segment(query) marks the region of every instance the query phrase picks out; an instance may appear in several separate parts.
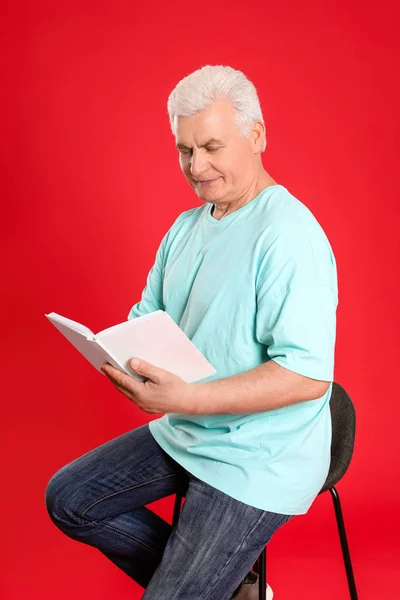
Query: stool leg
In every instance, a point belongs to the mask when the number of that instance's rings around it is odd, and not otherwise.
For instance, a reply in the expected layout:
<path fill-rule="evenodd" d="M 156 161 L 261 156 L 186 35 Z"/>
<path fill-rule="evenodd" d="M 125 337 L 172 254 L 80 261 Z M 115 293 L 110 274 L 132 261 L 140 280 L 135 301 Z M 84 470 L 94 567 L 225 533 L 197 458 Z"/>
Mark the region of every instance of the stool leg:
<path fill-rule="evenodd" d="M 172 524 L 173 528 L 177 523 L 179 518 L 179 513 L 180 513 L 183 496 L 179 495 L 181 494 L 176 494 L 174 506 Z"/>
<path fill-rule="evenodd" d="M 266 600 L 266 546 L 259 557 L 259 600 Z"/>
<path fill-rule="evenodd" d="M 337 523 L 345 567 L 351 600 L 358 600 L 358 598 L 350 555 L 344 523 L 343 515 L 340 502 L 339 495 L 334 485 L 332 488 L 329 488 L 333 501 Z"/>

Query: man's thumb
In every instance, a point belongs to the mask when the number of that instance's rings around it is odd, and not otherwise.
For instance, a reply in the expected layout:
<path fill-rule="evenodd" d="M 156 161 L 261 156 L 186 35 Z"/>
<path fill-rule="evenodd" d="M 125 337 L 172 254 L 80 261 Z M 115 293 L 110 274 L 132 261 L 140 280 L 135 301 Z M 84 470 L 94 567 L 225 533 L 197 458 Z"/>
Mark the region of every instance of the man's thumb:
<path fill-rule="evenodd" d="M 133 357 L 130 361 L 130 365 L 135 371 L 139 372 L 143 372 L 145 371 L 148 364 L 147 362 L 142 359 L 134 358 Z"/>
<path fill-rule="evenodd" d="M 153 380 L 160 376 L 159 367 L 156 366 L 148 362 L 143 359 L 135 358 L 130 359 L 130 364 L 131 368 L 135 370 L 136 372 L 144 375 Z"/>

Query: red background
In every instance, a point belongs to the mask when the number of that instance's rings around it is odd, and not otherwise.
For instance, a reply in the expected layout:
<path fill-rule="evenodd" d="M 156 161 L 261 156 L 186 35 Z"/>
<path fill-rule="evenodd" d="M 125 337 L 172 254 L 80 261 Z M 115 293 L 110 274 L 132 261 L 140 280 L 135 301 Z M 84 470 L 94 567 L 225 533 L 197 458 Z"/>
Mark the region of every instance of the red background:
<path fill-rule="evenodd" d="M 139 599 L 144 591 L 96 550 L 65 537 L 52 523 L 45 512 L 44 491 L 49 478 L 61 466 L 103 442 L 152 419 L 119 393 L 78 354 L 43 316 L 52 310 L 85 324 L 95 332 L 126 319 L 130 307 L 139 300 L 161 238 L 181 211 L 201 205 L 180 171 L 166 110 L 167 96 L 181 78 L 205 64 L 226 64 L 244 71 L 258 89 L 267 129 L 268 145 L 263 158 L 266 170 L 311 209 L 328 235 L 337 258 L 340 294 L 335 377 L 352 395 L 359 416 L 356 446 L 352 465 L 339 485 L 360 599 L 397 598 L 399 482 L 398 440 L 399 236 L 398 144 L 399 140 L 399 23 L 393 3 L 292 1 L 247 3 L 227 1 L 216 3 L 42 2 L 2 4 L 1 26 L 3 76 L 1 161 L 3 168 L 1 207 L 2 280 L 1 553 L 1 599 Z M 330 496 L 325 494 L 317 499 L 309 513 L 290 522 L 270 542 L 268 578 L 279 600 L 347 598 L 346 584 Z M 162 517 L 171 520 L 173 496 L 151 505 Z"/>

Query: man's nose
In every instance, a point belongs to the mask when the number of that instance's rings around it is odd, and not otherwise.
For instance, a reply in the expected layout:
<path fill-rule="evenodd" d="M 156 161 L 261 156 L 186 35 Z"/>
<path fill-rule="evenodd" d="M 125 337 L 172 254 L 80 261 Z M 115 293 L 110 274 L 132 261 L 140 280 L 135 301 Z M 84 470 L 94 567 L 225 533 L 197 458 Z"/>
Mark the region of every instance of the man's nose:
<path fill-rule="evenodd" d="M 208 162 L 206 156 L 203 154 L 205 153 L 193 151 L 190 163 L 190 170 L 193 177 L 196 178 L 200 176 L 208 167 Z"/>

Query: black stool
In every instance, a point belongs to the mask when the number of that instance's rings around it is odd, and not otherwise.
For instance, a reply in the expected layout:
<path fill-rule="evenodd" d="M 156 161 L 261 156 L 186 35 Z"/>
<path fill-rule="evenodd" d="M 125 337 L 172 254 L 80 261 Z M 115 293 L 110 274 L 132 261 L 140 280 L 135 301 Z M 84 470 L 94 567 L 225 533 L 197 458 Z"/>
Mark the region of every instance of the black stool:
<path fill-rule="evenodd" d="M 329 490 L 332 496 L 343 556 L 351 600 L 358 600 L 358 598 L 347 539 L 342 511 L 338 492 L 334 486 L 343 476 L 347 470 L 351 460 L 354 446 L 356 417 L 354 406 L 350 397 L 344 389 L 337 383 L 333 382 L 330 404 L 332 427 L 331 459 L 329 472 L 326 481 L 319 494 Z M 266 600 L 266 546 L 252 568 L 259 573 L 259 600 Z M 175 499 L 172 526 L 177 524 L 184 494 L 178 493 Z"/>

